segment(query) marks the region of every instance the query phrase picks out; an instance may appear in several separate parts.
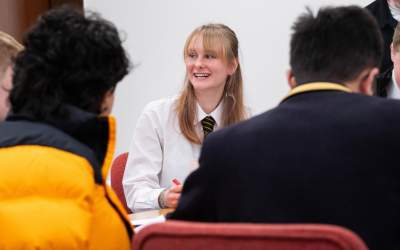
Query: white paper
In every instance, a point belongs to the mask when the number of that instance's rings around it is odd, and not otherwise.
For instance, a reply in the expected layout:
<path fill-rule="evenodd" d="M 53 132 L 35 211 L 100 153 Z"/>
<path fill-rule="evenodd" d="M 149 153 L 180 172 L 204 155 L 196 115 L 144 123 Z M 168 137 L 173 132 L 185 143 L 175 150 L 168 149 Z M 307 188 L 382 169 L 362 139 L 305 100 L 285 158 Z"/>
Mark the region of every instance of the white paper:
<path fill-rule="evenodd" d="M 191 160 L 189 170 L 189 174 L 191 174 L 191 173 L 199 168 L 199 164 L 198 160 L 192 159 Z"/>
<path fill-rule="evenodd" d="M 157 217 L 152 219 L 133 220 L 131 220 L 131 224 L 136 226 L 139 225 L 141 226 L 139 226 L 134 229 L 135 233 L 136 233 L 142 229 L 143 228 L 149 225 L 159 223 L 163 223 L 167 220 L 166 219 L 163 215 L 161 215 Z"/>

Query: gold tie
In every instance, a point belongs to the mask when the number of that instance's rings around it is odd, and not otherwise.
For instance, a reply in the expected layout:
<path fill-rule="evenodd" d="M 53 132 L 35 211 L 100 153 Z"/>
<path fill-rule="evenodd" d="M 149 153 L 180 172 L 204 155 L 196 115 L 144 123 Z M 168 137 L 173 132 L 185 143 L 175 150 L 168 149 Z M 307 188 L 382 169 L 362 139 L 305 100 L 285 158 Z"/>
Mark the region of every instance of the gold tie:
<path fill-rule="evenodd" d="M 214 127 L 215 121 L 211 116 L 207 116 L 209 117 L 205 117 L 201 122 L 203 127 L 204 137 L 209 133 L 211 133 L 212 132 Z"/>

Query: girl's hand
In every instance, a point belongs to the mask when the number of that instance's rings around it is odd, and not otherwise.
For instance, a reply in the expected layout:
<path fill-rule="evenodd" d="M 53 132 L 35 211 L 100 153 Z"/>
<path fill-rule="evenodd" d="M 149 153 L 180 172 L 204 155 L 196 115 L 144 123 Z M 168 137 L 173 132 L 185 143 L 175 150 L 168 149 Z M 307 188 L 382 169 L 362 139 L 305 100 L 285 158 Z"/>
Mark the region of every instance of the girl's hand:
<path fill-rule="evenodd" d="M 182 191 L 183 185 L 175 185 L 177 186 L 172 186 L 169 190 L 165 191 L 163 195 L 163 202 L 165 207 L 174 208 L 177 206 Z"/>

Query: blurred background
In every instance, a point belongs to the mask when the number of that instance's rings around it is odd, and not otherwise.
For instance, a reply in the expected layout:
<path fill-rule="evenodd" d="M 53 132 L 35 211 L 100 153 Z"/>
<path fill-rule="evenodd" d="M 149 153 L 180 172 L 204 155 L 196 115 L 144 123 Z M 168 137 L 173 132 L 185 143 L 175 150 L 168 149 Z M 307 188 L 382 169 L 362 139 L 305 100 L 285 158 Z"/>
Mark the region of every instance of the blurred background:
<path fill-rule="evenodd" d="M 314 13 L 320 8 L 326 6 L 353 5 L 366 6 L 374 0 L 290 0 L 286 1 L 248 0 L 244 1 L 234 0 L 204 0 L 200 1 L 186 0 L 25 0 L 0 0 L 0 30 L 13 36 L 21 43 L 24 32 L 37 20 L 38 15 L 52 8 L 56 8 L 65 3 L 72 4 L 87 11 L 95 11 L 116 25 L 120 32 L 135 69 L 117 85 L 115 102 L 112 114 L 117 118 L 117 143 L 114 157 L 129 150 L 134 129 L 144 107 L 150 102 L 170 95 L 180 91 L 185 73 L 185 65 L 182 57 L 184 44 L 190 33 L 198 26 L 212 22 L 225 24 L 235 31 L 239 40 L 242 55 L 240 61 L 243 70 L 246 98 L 246 102 L 261 113 L 276 106 L 289 90 L 286 83 L 285 72 L 289 67 L 289 44 L 292 24 L 309 6 Z"/>

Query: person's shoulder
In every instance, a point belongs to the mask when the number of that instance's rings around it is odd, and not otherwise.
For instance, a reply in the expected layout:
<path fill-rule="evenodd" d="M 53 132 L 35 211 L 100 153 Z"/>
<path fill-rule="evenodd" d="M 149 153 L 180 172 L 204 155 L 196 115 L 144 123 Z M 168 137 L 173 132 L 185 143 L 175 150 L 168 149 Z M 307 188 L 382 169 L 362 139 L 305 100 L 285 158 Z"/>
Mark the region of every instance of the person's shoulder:
<path fill-rule="evenodd" d="M 171 95 L 167 97 L 166 97 L 153 101 L 148 104 L 148 106 L 157 107 L 168 106 L 173 105 L 178 98 L 179 98 L 179 94 L 173 94 L 175 95 Z"/>
<path fill-rule="evenodd" d="M 233 139 L 234 140 L 241 140 L 247 138 L 253 137 L 269 123 L 274 120 L 273 117 L 275 113 L 276 108 L 267 111 L 250 118 L 246 120 L 229 125 L 219 130 L 212 133 L 209 137 L 213 138 L 214 140 L 218 140 L 225 144 L 226 144 L 227 140 Z"/>
<path fill-rule="evenodd" d="M 175 94 L 158 100 L 153 101 L 146 105 L 146 106 L 144 109 L 144 113 L 157 113 L 168 114 L 172 111 L 174 110 L 175 103 L 178 98 L 179 98 L 179 94 Z"/>
<path fill-rule="evenodd" d="M 375 10 L 375 9 L 379 8 L 379 1 L 381 0 L 376 0 L 366 6 L 364 7 L 367 9 L 371 11 L 371 10 Z"/>
<path fill-rule="evenodd" d="M 357 116 L 364 116 L 378 119 L 382 122 L 385 122 L 384 119 L 396 120 L 400 121 L 400 118 L 398 114 L 400 114 L 400 100 L 392 99 L 387 99 L 382 97 L 376 96 L 371 96 L 360 94 L 352 94 L 353 102 L 354 103 L 353 107 L 354 113 L 357 113 Z M 360 112 L 361 109 L 369 112 Z"/>
<path fill-rule="evenodd" d="M 233 156 L 239 152 L 243 153 L 247 152 L 248 148 L 261 138 L 266 124 L 271 122 L 271 110 L 264 113 L 243 121 L 229 125 L 209 134 L 204 141 L 202 148 L 202 154 L 205 153 L 210 157 L 216 161 L 225 161 L 227 156 L 228 155 Z M 223 169 L 223 167 L 218 169 Z"/>
<path fill-rule="evenodd" d="M 400 111 L 400 100 L 394 99 L 390 99 L 374 96 L 372 96 L 370 101 L 373 106 L 383 111 Z"/>
<path fill-rule="evenodd" d="M 16 121 L 7 121 L 0 124 L 0 148 L 8 148 L 25 145 L 33 145 L 51 148 L 71 153 L 84 158 L 92 165 L 95 170 L 99 167 L 97 159 L 93 150 L 83 143 L 72 136 L 57 128 L 48 124 L 41 122 L 36 122 L 21 120 Z"/>
<path fill-rule="evenodd" d="M 374 1 L 365 7 L 367 9 L 373 14 L 377 13 L 380 9 L 380 1 L 382 0 L 377 0 L 375 1 Z"/>

